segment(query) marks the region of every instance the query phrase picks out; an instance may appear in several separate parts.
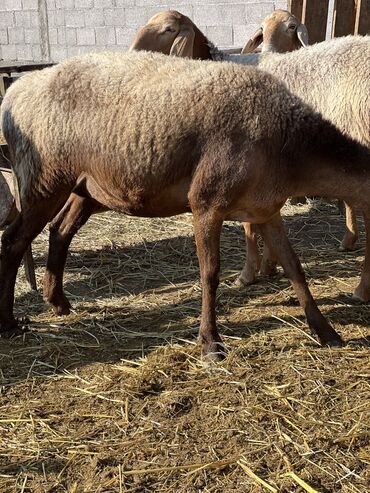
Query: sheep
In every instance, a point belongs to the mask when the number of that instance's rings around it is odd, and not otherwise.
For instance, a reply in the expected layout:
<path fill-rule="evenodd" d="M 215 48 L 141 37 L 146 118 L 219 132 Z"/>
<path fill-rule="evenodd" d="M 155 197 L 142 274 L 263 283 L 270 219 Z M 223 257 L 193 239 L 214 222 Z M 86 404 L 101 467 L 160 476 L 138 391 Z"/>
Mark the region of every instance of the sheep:
<path fill-rule="evenodd" d="M 275 75 L 283 80 L 291 91 L 303 99 L 349 135 L 366 145 L 369 140 L 370 131 L 369 122 L 369 109 L 368 70 L 370 66 L 369 59 L 369 37 L 356 37 L 350 36 L 318 44 L 291 54 L 281 55 L 269 52 L 292 51 L 302 45 L 306 46 L 308 41 L 307 29 L 289 12 L 278 9 L 264 20 L 261 27 L 242 49 L 244 53 L 256 47 L 263 40 L 263 54 L 249 53 L 242 56 L 222 53 L 210 42 L 188 18 L 175 11 L 162 12 L 153 17 L 138 33 L 130 49 L 147 49 L 184 56 L 219 61 L 230 61 L 247 65 L 254 65 Z M 255 281 L 260 262 L 255 242 L 255 234 L 248 225 L 244 225 L 250 252 L 247 251 L 247 262 L 239 277 L 239 283 L 245 286 Z M 346 231 L 339 250 L 354 250 L 358 237 L 358 231 L 355 211 L 346 203 Z M 275 272 L 275 262 L 270 255 L 270 251 L 266 248 L 260 271 L 265 274 Z M 338 98 L 337 77 L 346 88 L 345 95 Z M 171 29 L 172 37 L 166 37 L 167 43 L 162 39 L 167 29 Z M 294 27 L 295 35 L 288 35 L 290 25 Z M 176 48 L 181 39 L 181 51 Z M 258 35 L 263 30 L 263 39 Z M 181 30 L 182 36 L 176 38 Z M 157 42 L 160 37 L 162 42 Z M 176 47 L 173 51 L 172 44 Z M 356 92 L 356 100 L 353 99 Z"/>
<path fill-rule="evenodd" d="M 203 356 L 212 360 L 222 359 L 225 352 L 216 324 L 215 305 L 220 261 L 219 242 L 223 220 L 234 220 L 258 223 L 265 240 L 271 245 L 294 289 L 307 318 L 308 325 L 317 335 L 322 344 L 342 344 L 342 339 L 320 312 L 308 288 L 303 271 L 285 233 L 279 211 L 289 196 L 311 194 L 338 196 L 350 201 L 364 211 L 368 234 L 370 230 L 370 151 L 343 134 L 333 125 L 287 90 L 284 84 L 268 73 L 234 64 L 191 60 L 144 52 L 99 53 L 75 57 L 43 71 L 28 74 L 14 84 L 5 95 L 1 116 L 3 132 L 8 144 L 18 185 L 22 210 L 2 236 L 0 275 L 0 332 L 15 331 L 18 326 L 13 314 L 15 278 L 24 250 L 51 219 L 50 246 L 46 277 L 52 285 L 62 264 L 63 269 L 70 239 L 94 210 L 113 210 L 134 216 L 163 217 L 192 211 L 202 287 L 202 304 L 199 337 Z M 361 284 L 368 291 L 370 282 L 370 234 Z"/>
<path fill-rule="evenodd" d="M 284 81 L 289 89 L 335 125 L 344 133 L 366 146 L 370 147 L 370 93 L 369 89 L 370 71 L 370 37 L 348 36 L 313 45 L 308 48 L 285 54 L 253 54 L 251 59 L 254 64 Z M 255 226 L 244 225 L 247 242 L 247 261 L 239 277 L 240 283 L 247 285 L 254 282 L 256 273 L 259 269 L 260 262 L 255 241 Z M 355 210 L 346 202 L 346 232 L 340 246 L 340 250 L 354 250 L 358 236 L 358 231 Z M 266 248 L 263 257 L 261 269 L 262 274 L 271 274 L 275 272 L 276 262 L 270 250 Z M 241 55 L 236 62 L 249 65 L 250 60 L 248 55 Z M 358 292 L 357 296 L 364 301 L 370 301 L 370 295 Z"/>
<path fill-rule="evenodd" d="M 283 53 L 293 51 L 302 47 L 308 47 L 308 32 L 306 26 L 299 21 L 293 14 L 285 10 L 276 10 L 264 19 L 260 26 L 248 41 L 240 53 L 249 53 L 255 51 L 258 46 L 263 42 L 262 52 L 274 52 Z"/>

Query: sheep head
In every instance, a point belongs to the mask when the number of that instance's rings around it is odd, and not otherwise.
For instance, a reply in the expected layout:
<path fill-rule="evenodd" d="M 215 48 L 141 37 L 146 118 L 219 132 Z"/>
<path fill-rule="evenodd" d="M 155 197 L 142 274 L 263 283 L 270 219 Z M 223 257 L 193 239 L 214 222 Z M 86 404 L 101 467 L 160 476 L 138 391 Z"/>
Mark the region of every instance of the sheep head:
<path fill-rule="evenodd" d="M 287 11 L 283 10 L 276 10 L 264 19 L 260 27 L 246 44 L 241 53 L 247 53 L 252 52 L 263 42 L 262 52 L 276 52 L 281 53 L 293 51 L 301 47 L 308 45 L 308 34 L 306 26 L 299 21 L 294 15 Z"/>
<path fill-rule="evenodd" d="M 211 58 L 209 51 L 208 42 L 206 38 L 190 19 L 186 16 L 176 11 L 169 10 L 157 13 L 140 29 L 130 47 L 130 50 L 143 50 L 160 52 L 164 54 L 182 57 L 207 59 Z"/>

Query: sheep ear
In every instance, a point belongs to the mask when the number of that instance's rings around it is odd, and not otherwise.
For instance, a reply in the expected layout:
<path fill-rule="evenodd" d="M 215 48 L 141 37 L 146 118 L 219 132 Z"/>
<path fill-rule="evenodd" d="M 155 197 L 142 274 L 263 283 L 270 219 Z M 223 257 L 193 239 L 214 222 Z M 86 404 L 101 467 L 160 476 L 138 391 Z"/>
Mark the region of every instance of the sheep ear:
<path fill-rule="evenodd" d="M 170 55 L 174 55 L 180 57 L 184 57 L 193 58 L 193 49 L 195 34 L 194 30 L 190 27 L 187 26 L 180 30 L 173 43 L 170 51 Z"/>
<path fill-rule="evenodd" d="M 248 41 L 242 50 L 241 53 L 249 53 L 254 51 L 263 41 L 263 31 L 261 26 L 253 35 Z"/>
<path fill-rule="evenodd" d="M 303 47 L 307 47 L 309 42 L 308 33 L 306 26 L 304 24 L 300 24 L 297 28 L 297 31 L 296 31 L 298 39 L 302 45 Z"/>

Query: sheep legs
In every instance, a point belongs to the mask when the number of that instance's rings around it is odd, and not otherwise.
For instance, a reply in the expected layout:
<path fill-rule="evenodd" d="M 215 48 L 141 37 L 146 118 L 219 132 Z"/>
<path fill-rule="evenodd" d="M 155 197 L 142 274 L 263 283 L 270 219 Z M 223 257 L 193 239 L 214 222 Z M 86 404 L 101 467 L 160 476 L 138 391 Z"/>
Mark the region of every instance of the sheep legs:
<path fill-rule="evenodd" d="M 89 198 L 83 197 L 76 193 L 72 192 L 64 206 L 54 219 L 50 225 L 49 247 L 49 251 L 44 279 L 44 285 L 43 292 L 44 300 L 51 304 L 55 313 L 59 315 L 67 315 L 70 311 L 71 305 L 63 291 L 63 274 L 69 247 L 73 237 L 77 232 L 86 222 L 93 212 L 97 212 L 97 204 Z"/>
<path fill-rule="evenodd" d="M 261 263 L 258 247 L 257 238 L 257 226 L 250 223 L 242 223 L 245 231 L 246 247 L 246 260 L 238 279 L 238 284 L 246 286 L 252 284 L 256 282 L 256 275 L 259 271 Z"/>
<path fill-rule="evenodd" d="M 267 242 L 264 243 L 264 247 L 262 261 L 261 261 L 258 249 L 257 237 L 258 225 L 249 223 L 242 223 L 245 231 L 246 245 L 246 260 L 242 270 L 238 279 L 238 283 L 246 286 L 256 282 L 256 274 L 260 271 L 262 275 L 268 275 L 270 276 L 276 274 L 277 257 L 270 248 Z"/>
<path fill-rule="evenodd" d="M 216 302 L 216 292 L 219 281 L 220 257 L 220 237 L 223 220 L 210 211 L 200 214 L 193 212 L 193 220 L 195 237 L 200 270 L 200 274 L 202 286 L 202 299 L 201 320 L 199 334 L 199 338 L 202 350 L 202 355 L 208 359 L 218 361 L 223 359 L 225 350 L 217 329 L 215 308 Z"/>
<path fill-rule="evenodd" d="M 354 209 L 350 207 L 347 203 L 345 203 L 346 221 L 346 231 L 343 239 L 341 243 L 340 249 L 341 251 L 348 250 L 354 250 L 356 242 L 358 238 L 358 229 L 357 224 L 356 213 Z"/>
<path fill-rule="evenodd" d="M 17 215 L 16 219 L 7 227 L 2 236 L 1 242 L 0 283 L 0 332 L 10 331 L 16 329 L 17 323 L 13 314 L 15 284 L 17 272 L 23 256 L 25 252 L 33 240 L 42 230 L 52 215 L 53 209 L 50 202 L 40 200 L 36 205 L 25 207 L 23 211 Z"/>
<path fill-rule="evenodd" d="M 277 214 L 275 217 L 266 223 L 259 226 L 264 237 L 269 245 L 273 245 L 273 249 L 286 274 L 292 285 L 300 304 L 304 310 L 310 329 L 317 334 L 321 344 L 342 344 L 341 338 L 329 324 L 318 308 L 309 290 L 302 267 L 298 258 L 291 246 L 285 231 L 280 214 Z"/>
<path fill-rule="evenodd" d="M 370 216 L 364 215 L 364 221 L 366 233 L 366 244 L 365 257 L 364 264 L 362 269 L 361 278 L 359 285 L 355 289 L 353 297 L 361 301 L 370 301 Z"/>

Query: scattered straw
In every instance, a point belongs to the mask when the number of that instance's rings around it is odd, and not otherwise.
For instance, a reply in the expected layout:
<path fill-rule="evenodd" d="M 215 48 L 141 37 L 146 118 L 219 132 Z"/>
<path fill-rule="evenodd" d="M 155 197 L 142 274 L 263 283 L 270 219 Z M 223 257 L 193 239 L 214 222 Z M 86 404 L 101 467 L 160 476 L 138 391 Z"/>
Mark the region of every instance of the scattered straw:
<path fill-rule="evenodd" d="M 165 493 L 306 492 L 367 493 L 370 480 L 369 424 L 370 420 L 370 366 L 368 346 L 370 312 L 368 304 L 352 303 L 350 294 L 357 282 L 364 251 L 362 242 L 357 252 L 342 253 L 337 250 L 345 225 L 333 205 L 313 202 L 303 207 L 286 207 L 288 232 L 302 260 L 312 292 L 324 314 L 350 344 L 340 349 L 320 348 L 308 328 L 288 282 L 280 274 L 241 291 L 233 285 L 244 258 L 244 240 L 240 224 L 226 223 L 221 240 L 222 268 L 217 307 L 219 326 L 229 352 L 225 363 L 204 369 L 197 344 L 201 291 L 190 214 L 163 220 L 130 218 L 111 213 L 93 216 L 72 243 L 65 274 L 65 289 L 74 306 L 69 317 L 56 317 L 43 303 L 40 295 L 29 292 L 22 268 L 16 287 L 16 315 L 31 317 L 30 332 L 11 340 L 0 339 L 0 492 L 107 493 Z M 45 231 L 34 242 L 37 281 L 41 287 L 48 237 Z"/>

